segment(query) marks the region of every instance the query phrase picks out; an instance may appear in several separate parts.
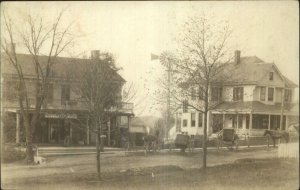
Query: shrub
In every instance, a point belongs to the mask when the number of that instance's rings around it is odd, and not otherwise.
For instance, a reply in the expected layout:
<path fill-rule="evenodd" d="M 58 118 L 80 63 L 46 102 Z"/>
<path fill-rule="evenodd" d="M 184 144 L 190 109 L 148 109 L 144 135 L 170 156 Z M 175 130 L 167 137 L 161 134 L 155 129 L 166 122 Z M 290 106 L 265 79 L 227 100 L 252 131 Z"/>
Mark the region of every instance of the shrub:
<path fill-rule="evenodd" d="M 17 148 L 13 145 L 4 145 L 2 148 L 1 157 L 1 161 L 5 163 L 11 162 L 18 161 L 22 160 L 26 158 L 26 153 L 20 150 L 16 149 Z"/>

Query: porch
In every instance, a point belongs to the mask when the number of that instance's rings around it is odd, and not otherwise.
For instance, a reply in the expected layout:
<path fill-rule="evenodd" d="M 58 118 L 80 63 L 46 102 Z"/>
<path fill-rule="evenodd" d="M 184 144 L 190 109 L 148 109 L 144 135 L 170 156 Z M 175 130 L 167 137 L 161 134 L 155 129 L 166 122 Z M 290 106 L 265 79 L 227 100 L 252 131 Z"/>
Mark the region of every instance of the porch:
<path fill-rule="evenodd" d="M 281 114 L 250 113 L 246 113 L 228 112 L 219 113 L 221 112 L 212 112 L 212 133 L 215 133 L 219 131 L 224 128 L 235 128 L 238 134 L 242 136 L 243 135 L 248 135 L 253 137 L 258 136 L 263 136 L 265 130 L 275 130 L 280 129 Z M 282 130 L 286 130 L 286 128 L 289 124 L 289 118 L 292 116 L 283 115 L 283 121 Z"/>

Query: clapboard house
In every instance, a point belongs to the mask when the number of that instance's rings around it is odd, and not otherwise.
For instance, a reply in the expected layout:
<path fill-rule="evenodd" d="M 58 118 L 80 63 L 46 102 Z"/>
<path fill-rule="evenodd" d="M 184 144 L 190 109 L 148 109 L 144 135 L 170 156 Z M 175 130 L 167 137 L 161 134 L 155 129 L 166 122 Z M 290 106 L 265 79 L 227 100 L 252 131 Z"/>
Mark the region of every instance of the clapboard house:
<path fill-rule="evenodd" d="M 239 134 L 248 134 L 251 136 L 262 136 L 265 129 L 276 129 L 286 130 L 288 125 L 299 122 L 299 105 L 296 101 L 295 96 L 295 88 L 298 86 L 281 73 L 274 63 L 267 63 L 255 56 L 244 57 L 240 57 L 241 51 L 235 51 L 235 61 L 226 65 L 226 69 L 230 75 L 227 79 L 210 85 L 209 90 L 209 101 L 215 105 L 213 109 L 209 111 L 208 118 L 208 134 L 216 133 L 225 127 L 229 127 L 236 128 Z M 177 132 L 183 132 L 192 135 L 203 135 L 204 115 L 186 104 L 176 115 L 180 120 L 176 124 Z M 196 96 L 192 96 L 187 101 L 199 101 Z M 282 120 L 282 126 L 279 124 Z"/>
<path fill-rule="evenodd" d="M 99 51 L 92 51 L 91 58 L 83 59 L 78 58 L 58 57 L 55 59 L 55 63 L 51 72 L 50 82 L 47 96 L 42 107 L 42 118 L 39 124 L 34 131 L 34 143 L 47 144 L 65 144 L 67 136 L 69 139 L 69 144 L 89 145 L 95 143 L 96 137 L 89 123 L 88 110 L 87 105 L 79 94 L 74 89 L 74 78 L 70 78 L 68 74 L 73 69 L 80 66 L 82 68 L 87 64 L 99 61 Z M 23 124 L 18 101 L 17 90 L 17 81 L 18 77 L 14 68 L 9 62 L 6 55 L 2 52 L 1 57 L 1 66 L 2 96 L 1 100 L 2 108 L 2 121 L 4 133 L 12 139 L 17 143 L 25 142 L 25 130 Z M 107 111 L 113 113 L 108 121 L 103 126 L 104 135 L 106 135 L 106 139 L 105 144 L 110 145 L 120 146 L 122 136 L 126 136 L 128 132 L 129 121 L 133 114 L 133 103 L 122 102 L 122 87 L 126 81 L 114 70 L 107 65 L 106 69 L 111 72 L 113 82 L 118 85 L 118 91 L 115 96 L 118 100 L 118 104 Z M 30 107 L 35 107 L 35 82 L 33 58 L 30 54 L 16 54 L 17 58 L 22 68 L 26 84 Z M 41 64 L 47 61 L 48 56 L 37 56 Z"/>

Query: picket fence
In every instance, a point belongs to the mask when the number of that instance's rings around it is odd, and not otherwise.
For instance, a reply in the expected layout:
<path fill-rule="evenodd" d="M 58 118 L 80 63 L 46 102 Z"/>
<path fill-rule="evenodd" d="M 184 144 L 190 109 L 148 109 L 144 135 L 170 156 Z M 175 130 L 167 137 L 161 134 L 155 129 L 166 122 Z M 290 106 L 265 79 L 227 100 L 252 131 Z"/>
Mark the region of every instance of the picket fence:
<path fill-rule="evenodd" d="M 280 143 L 278 146 L 278 157 L 281 158 L 299 158 L 299 142 L 294 142 L 292 143 Z"/>

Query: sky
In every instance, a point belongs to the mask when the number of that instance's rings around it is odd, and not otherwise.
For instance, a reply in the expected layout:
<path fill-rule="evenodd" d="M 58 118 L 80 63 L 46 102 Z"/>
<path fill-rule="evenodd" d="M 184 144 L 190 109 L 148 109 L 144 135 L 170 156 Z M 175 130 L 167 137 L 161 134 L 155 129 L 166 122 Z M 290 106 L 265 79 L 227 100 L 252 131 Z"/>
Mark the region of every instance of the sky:
<path fill-rule="evenodd" d="M 136 106 L 135 113 L 139 115 L 160 115 L 158 107 L 153 106 L 153 92 L 157 87 L 157 80 L 164 71 L 158 61 L 150 61 L 150 53 L 159 54 L 164 51 L 174 49 L 176 43 L 174 38 L 182 28 L 182 23 L 192 16 L 202 14 L 208 15 L 211 21 L 227 20 L 233 31 L 230 44 L 233 50 L 241 50 L 241 56 L 256 56 L 267 62 L 274 62 L 282 73 L 298 85 L 299 78 L 299 6 L 297 1 L 235 1 L 225 2 L 221 1 L 187 2 L 176 1 L 172 2 L 133 2 L 128 2 L 3 2 L 1 8 L 6 9 L 8 13 L 12 13 L 15 20 L 20 22 L 19 15 L 26 12 L 37 14 L 50 22 L 57 15 L 60 10 L 65 9 L 63 24 L 73 23 L 73 29 L 78 38 L 77 42 L 64 56 L 89 56 L 91 50 L 109 51 L 116 56 L 118 65 L 124 69 L 119 72 L 128 83 L 132 83 L 138 91 L 138 95 L 135 101 Z M 22 47 L 17 47 L 17 51 L 22 52 Z"/>

